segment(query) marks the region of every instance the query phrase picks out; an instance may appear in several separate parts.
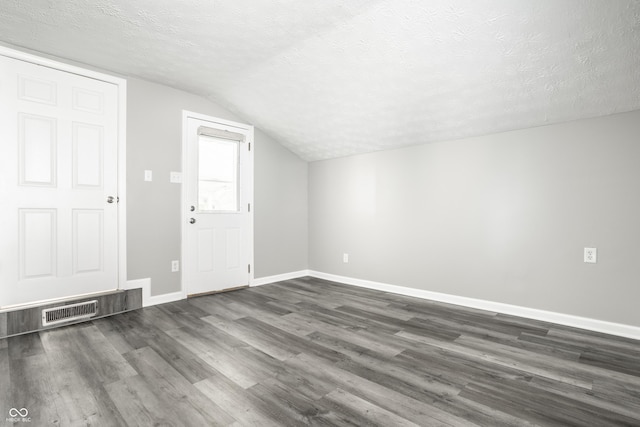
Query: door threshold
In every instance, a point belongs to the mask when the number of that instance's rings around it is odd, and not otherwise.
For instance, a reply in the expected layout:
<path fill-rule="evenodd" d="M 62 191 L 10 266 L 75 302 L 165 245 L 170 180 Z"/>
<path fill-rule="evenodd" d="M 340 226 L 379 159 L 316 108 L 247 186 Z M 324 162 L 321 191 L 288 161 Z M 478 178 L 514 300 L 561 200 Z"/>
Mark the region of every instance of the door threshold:
<path fill-rule="evenodd" d="M 200 293 L 187 295 L 187 298 L 191 298 L 209 295 L 214 295 L 214 294 L 230 292 L 238 290 L 245 289 L 249 288 L 249 285 L 244 285 L 240 286 L 227 288 L 221 290 L 217 290 Z"/>

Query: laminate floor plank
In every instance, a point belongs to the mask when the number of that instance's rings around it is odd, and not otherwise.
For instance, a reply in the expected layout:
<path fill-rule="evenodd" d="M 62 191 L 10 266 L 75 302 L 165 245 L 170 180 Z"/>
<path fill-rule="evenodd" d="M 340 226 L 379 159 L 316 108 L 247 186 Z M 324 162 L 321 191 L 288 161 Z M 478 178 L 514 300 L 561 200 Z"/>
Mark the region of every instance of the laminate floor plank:
<path fill-rule="evenodd" d="M 156 396 L 157 390 L 151 386 L 141 377 L 137 375 L 105 385 L 105 388 L 109 396 L 121 414 L 127 425 L 144 427 L 147 426 L 175 426 L 190 425 L 182 419 L 183 415 L 175 410 L 174 405 L 168 405 Z"/>
<path fill-rule="evenodd" d="M 513 346 L 507 346 L 500 344 L 489 345 L 471 337 L 462 337 L 455 342 L 470 350 L 482 351 L 488 349 L 502 362 L 509 360 L 523 366 L 527 366 L 534 371 L 538 372 L 539 376 L 555 379 L 562 378 L 573 378 L 580 382 L 590 383 L 601 378 L 615 379 L 621 383 L 631 383 L 635 386 L 640 386 L 640 376 L 635 374 L 640 363 L 640 358 L 624 358 L 626 365 L 631 372 L 620 372 L 618 361 L 610 360 L 609 366 L 603 361 L 597 364 L 585 364 L 581 356 L 577 361 L 540 354 L 533 357 L 523 349 L 519 349 Z M 583 385 L 583 387 L 591 389 L 592 386 Z"/>
<path fill-rule="evenodd" d="M 259 383 L 246 390 L 254 397 L 261 401 L 263 410 L 267 413 L 269 418 L 282 426 L 289 426 L 312 425 L 314 419 L 329 411 L 315 402 L 311 401 L 300 396 L 284 387 L 279 387 L 273 384 L 269 385 L 265 383 Z"/>
<path fill-rule="evenodd" d="M 418 425 L 384 409 L 367 401 L 338 388 L 325 396 L 321 402 L 339 414 L 339 417 L 331 417 L 330 420 L 335 421 L 337 425 L 353 425 L 355 420 L 355 425 L 364 425 L 385 427 L 387 426 L 418 427 Z"/>
<path fill-rule="evenodd" d="M 143 325 L 150 328 L 165 331 L 183 327 L 184 325 L 176 320 L 176 316 L 168 315 L 160 309 L 160 306 L 152 306 L 150 307 L 146 307 L 138 310 L 127 312 L 122 315 L 123 318 L 127 319 L 128 323 L 135 325 Z"/>
<path fill-rule="evenodd" d="M 345 311 L 343 308 L 357 309 L 361 312 L 382 316 L 383 319 L 395 319 L 395 321 L 407 321 L 415 317 L 415 314 L 401 308 L 395 307 L 389 304 L 382 306 L 369 304 L 363 301 L 345 301 L 342 307 L 337 307 L 338 310 Z M 366 314 L 365 318 L 371 318 L 372 316 Z"/>
<path fill-rule="evenodd" d="M 522 329 L 516 329 L 508 327 L 488 327 L 479 322 L 458 321 L 438 315 L 423 315 L 416 316 L 409 320 L 411 326 L 426 330 L 442 330 L 447 331 L 452 334 L 475 336 L 479 338 L 486 339 L 492 338 L 505 341 L 514 339 L 528 333 Z M 541 336 L 537 332 L 534 336 Z"/>
<path fill-rule="evenodd" d="M 120 319 L 113 320 L 114 324 L 119 325 L 119 329 L 120 333 L 133 350 L 148 347 L 153 349 L 169 364 L 191 382 L 196 382 L 208 377 L 211 373 L 206 363 L 200 359 L 192 352 L 190 348 L 180 345 L 168 334 L 176 329 L 170 329 L 166 332 L 156 327 L 142 327 L 147 320 L 141 321 L 141 318 L 133 316 L 128 316 Z"/>
<path fill-rule="evenodd" d="M 219 294 L 222 301 L 234 302 L 247 307 L 247 308 L 251 309 L 254 314 L 264 311 L 274 315 L 283 315 L 288 314 L 292 311 L 272 305 L 270 306 L 266 303 L 278 300 L 272 298 L 268 298 L 262 295 L 248 291 L 240 294 L 236 291 L 228 294 Z"/>
<path fill-rule="evenodd" d="M 3 341 L 7 342 L 7 347 L 9 351 L 9 357 L 12 359 L 16 359 L 43 354 L 44 350 L 39 334 L 24 334 L 26 335 L 11 337 Z"/>
<path fill-rule="evenodd" d="M 283 301 L 278 304 L 272 304 L 278 300 L 265 300 L 263 304 L 259 304 L 254 302 L 245 302 L 235 299 L 231 299 L 221 294 L 217 301 L 218 305 L 224 307 L 219 310 L 212 310 L 212 314 L 207 317 L 211 318 L 221 318 L 227 320 L 237 320 L 244 317 L 255 316 L 262 318 L 269 318 L 271 319 L 278 318 L 293 311 L 300 311 L 297 307 L 293 308 Z M 195 300 L 202 299 L 207 300 L 207 296 L 192 298 Z"/>
<path fill-rule="evenodd" d="M 244 312 L 239 304 L 233 303 L 224 303 L 208 296 L 202 296 L 200 297 L 195 297 L 188 300 L 190 304 L 208 313 L 208 315 L 213 315 L 230 320 L 235 320 L 252 313 Z"/>
<path fill-rule="evenodd" d="M 515 359 L 512 354 L 506 355 L 502 352 L 487 352 L 482 349 L 467 346 L 466 344 L 472 342 L 468 339 L 463 342 L 447 342 L 436 340 L 423 336 L 401 332 L 398 335 L 454 352 L 463 354 L 472 355 L 477 359 L 478 363 L 488 363 L 500 365 L 507 367 L 514 367 L 522 371 L 533 375 L 537 375 L 571 384 L 580 386 L 586 389 L 591 389 L 592 385 L 591 379 L 580 374 L 583 373 L 573 365 L 573 369 L 562 369 L 558 366 L 565 360 L 560 359 L 556 359 L 553 364 L 547 364 L 535 358 L 526 358 L 523 360 Z"/>
<path fill-rule="evenodd" d="M 222 321 L 211 316 L 207 316 L 202 319 L 208 323 L 217 328 L 255 348 L 279 360 L 283 360 L 300 353 L 297 349 L 284 346 L 278 341 L 271 340 L 270 337 L 260 333 L 245 325 L 239 323 L 244 317 L 234 322 L 228 322 Z"/>
<path fill-rule="evenodd" d="M 166 333 L 196 354 L 200 354 L 217 351 L 232 351 L 238 347 L 248 347 L 247 343 L 228 333 L 216 327 L 211 327 L 195 329 L 185 327 L 168 331 Z M 222 324 L 228 321 L 227 319 L 215 319 Z M 207 316 L 209 319 L 213 316 Z"/>
<path fill-rule="evenodd" d="M 368 289 L 363 288 L 356 286 L 350 286 L 345 288 L 344 285 L 331 281 L 315 278 L 310 278 L 305 280 L 296 279 L 286 282 L 292 284 L 293 287 L 297 286 L 303 288 L 312 290 L 318 294 L 323 295 L 344 298 L 354 298 L 365 299 L 369 301 L 373 304 L 387 305 L 397 300 L 404 301 L 403 296 L 395 294 L 390 294 L 378 291 L 372 292 Z"/>
<path fill-rule="evenodd" d="M 250 292 L 270 297 L 272 301 L 281 302 L 285 302 L 291 304 L 296 304 L 301 302 L 308 298 L 311 299 L 311 298 L 290 289 L 286 289 L 275 287 L 270 286 L 266 288 L 260 286 L 256 287 L 249 288 Z"/>
<path fill-rule="evenodd" d="M 308 277 L 149 307 L 74 325 L 0 340 L 0 418 L 12 408 L 27 408 L 33 425 L 158 426 L 359 426 L 363 425 L 478 426 L 640 426 L 640 341 L 530 319 L 346 285 Z"/>
<path fill-rule="evenodd" d="M 631 341 L 625 338 L 613 340 L 609 337 L 602 334 L 598 334 L 591 332 L 585 333 L 581 330 L 564 328 L 552 327 L 545 338 L 553 340 L 555 344 L 565 343 L 583 351 L 596 349 L 614 354 L 621 354 L 631 356 L 637 356 L 638 352 L 637 346 Z"/>
<path fill-rule="evenodd" d="M 407 326 L 404 330 L 410 332 L 412 328 L 414 331 L 423 333 L 427 331 L 431 332 L 435 331 L 439 332 L 439 336 L 444 338 L 449 337 L 450 340 L 456 339 L 463 334 L 467 336 L 474 336 L 483 339 L 510 342 L 514 342 L 514 336 L 503 332 L 485 328 L 474 324 L 462 323 L 435 316 L 424 316 L 420 317 L 414 317 L 407 322 Z"/>
<path fill-rule="evenodd" d="M 232 417 L 236 419 L 239 426 L 277 427 L 282 426 L 269 416 L 270 412 L 265 403 L 220 373 L 205 380 L 199 382 L 194 385 L 213 402 L 226 410 Z"/>
<path fill-rule="evenodd" d="M 604 411 L 615 414 L 619 414 L 629 419 L 634 419 L 640 426 L 640 397 L 634 402 L 627 400 L 626 401 L 617 399 L 613 394 L 598 393 L 598 387 L 594 385 L 594 390 L 589 391 L 576 387 L 544 378 L 539 377 L 535 377 L 528 383 L 533 387 L 539 388 L 541 392 L 548 392 L 569 400 L 571 402 L 575 401 L 580 403 L 576 407 L 585 405 L 593 408 L 599 412 Z"/>
<path fill-rule="evenodd" d="M 532 378 L 531 374 L 516 368 L 500 364 L 484 363 L 473 356 L 450 351 L 433 347 L 418 349 L 408 349 L 393 359 L 399 363 L 407 369 L 414 369 L 420 372 L 425 371 L 430 375 L 438 378 L 443 382 L 454 385 L 461 389 L 472 381 L 481 382 L 490 382 L 505 379 L 516 379 L 527 380 Z"/>
<path fill-rule="evenodd" d="M 348 392 L 389 411 L 396 413 L 409 420 L 422 425 L 446 425 L 457 426 L 469 424 L 464 420 L 437 408 L 424 401 L 414 399 L 390 389 L 387 387 L 342 369 L 321 359 L 305 354 L 301 354 L 284 362 L 289 367 L 295 367 L 301 372 L 312 369 L 315 376 L 320 377 L 326 383 L 332 384 Z"/>
<path fill-rule="evenodd" d="M 96 326 L 91 324 L 84 324 L 77 327 L 67 327 L 46 331 L 41 334 L 43 348 L 45 349 L 45 354 L 49 356 L 53 365 L 54 361 L 56 366 L 62 370 L 73 372 L 77 372 L 88 380 L 94 380 L 99 383 L 108 383 L 137 374 L 132 368 L 100 332 Z"/>
<path fill-rule="evenodd" d="M 618 372 L 638 377 L 640 377 L 640 366 L 637 362 L 637 360 L 640 356 L 640 354 L 631 355 L 616 353 L 609 351 L 597 349 L 590 349 L 581 353 L 579 360 L 580 363 L 604 368 Z"/>
<path fill-rule="evenodd" d="M 66 408 L 57 404 L 56 394 L 51 394 L 49 390 L 55 390 L 54 371 L 49 363 L 49 359 L 46 354 L 41 354 L 17 359 L 6 360 L 9 369 L 9 373 L 0 384 L 4 392 L 0 394 L 6 396 L 2 403 L 3 410 L 2 417 L 10 417 L 9 412 L 12 407 L 21 410 L 25 408 L 34 425 L 56 425 L 65 419 Z"/>
<path fill-rule="evenodd" d="M 349 305 L 344 305 L 335 309 L 339 312 L 347 313 L 353 316 L 359 317 L 368 323 L 372 320 L 377 322 L 379 324 L 383 324 L 389 326 L 393 326 L 399 329 L 402 329 L 407 326 L 407 321 L 410 319 L 400 319 L 391 315 L 383 314 L 377 310 L 373 309 L 366 310 Z"/>
<path fill-rule="evenodd" d="M 126 339 L 121 335 L 119 327 L 112 319 L 105 318 L 94 320 L 93 323 L 116 350 L 121 354 L 131 351 L 134 349 Z"/>
<path fill-rule="evenodd" d="M 506 427 L 532 427 L 541 425 L 519 417 L 514 416 L 501 410 L 487 406 L 473 400 L 467 399 L 459 395 L 445 401 L 437 401 L 432 404 L 436 407 L 445 410 L 450 414 L 458 417 L 472 423 L 477 426 Z"/>
<path fill-rule="evenodd" d="M 582 336 L 585 342 L 596 341 L 605 346 L 628 346 L 628 348 L 634 348 L 638 340 L 632 338 L 620 336 L 615 336 L 615 340 L 612 340 L 612 335 L 596 331 L 583 329 L 565 325 L 553 324 L 550 330 L 550 335 L 559 336 L 572 337 L 579 340 Z"/>
<path fill-rule="evenodd" d="M 174 329 L 178 327 L 188 327 L 197 328 L 204 327 L 205 325 L 201 318 L 209 314 L 208 313 L 190 304 L 186 301 L 179 301 L 172 304 L 182 303 L 179 307 L 174 307 L 170 304 L 164 304 L 156 306 L 158 312 L 157 315 L 166 318 L 170 318 L 173 322 L 178 324 L 178 326 L 171 328 L 162 328 L 163 331 Z M 194 311 L 192 312 L 188 311 L 190 307 Z"/>
<path fill-rule="evenodd" d="M 266 379 L 280 374 L 283 369 L 278 360 L 267 354 L 248 345 L 247 347 L 237 348 L 231 352 L 223 351 L 219 351 L 202 354 L 200 357 L 213 368 L 243 388 L 248 388 Z"/>
<path fill-rule="evenodd" d="M 521 340 L 519 336 L 516 340 L 498 336 L 491 334 L 477 334 L 471 333 L 469 335 L 475 338 L 483 339 L 488 342 L 494 342 L 494 343 L 516 348 L 525 352 L 530 356 L 533 354 L 538 354 L 555 358 L 577 361 L 580 359 L 581 352 L 563 349 L 543 344 Z"/>
<path fill-rule="evenodd" d="M 393 360 L 384 359 L 371 354 L 363 354 L 355 358 L 344 360 L 335 364 L 338 368 L 356 375 L 417 400 L 432 401 L 450 397 L 458 394 L 461 389 L 454 384 L 445 379 L 440 379 L 430 375 L 427 370 L 417 371 L 400 366 Z"/>
<path fill-rule="evenodd" d="M 130 351 L 146 347 L 149 341 L 152 341 L 163 329 L 157 323 L 150 320 L 146 313 L 139 313 L 140 309 L 138 312 L 128 312 L 114 317 L 106 319 L 110 322 L 113 329 L 111 334 L 106 337 L 111 341 L 115 348 L 116 344 L 112 338 L 114 334 L 118 334 L 122 342 L 118 342 L 118 348 L 125 346 L 130 349 Z M 181 326 L 175 324 L 171 329 L 176 328 Z"/>
<path fill-rule="evenodd" d="M 310 340 L 296 336 L 253 318 L 249 317 L 240 319 L 236 322 L 243 325 L 247 328 L 257 332 L 267 339 L 280 343 L 290 349 L 297 354 L 304 352 L 309 354 L 313 354 L 334 362 L 342 360 L 345 356 L 336 351 L 315 343 Z"/>
<path fill-rule="evenodd" d="M 479 313 L 457 312 L 452 315 L 445 314 L 451 310 L 448 306 L 432 307 L 428 312 L 416 315 L 416 317 L 434 318 L 444 318 L 462 324 L 471 324 L 478 327 L 516 337 L 523 333 L 545 336 L 548 332 L 548 328 L 541 326 L 522 322 L 518 322 L 506 317 L 499 317 L 496 315 L 489 315 L 485 313 Z"/>
<path fill-rule="evenodd" d="M 334 282 L 320 281 L 313 283 L 304 283 L 305 289 L 312 287 L 323 289 L 319 294 L 318 299 L 324 299 L 328 301 L 343 301 L 343 303 L 355 302 L 356 303 L 364 303 L 369 306 L 376 307 L 387 307 L 397 299 L 403 297 L 396 294 L 390 294 L 383 292 L 377 292 L 373 293 L 369 290 L 356 287 L 351 287 L 345 290 L 343 286 L 336 286 Z"/>
<path fill-rule="evenodd" d="M 419 320 L 414 317 L 407 320 L 402 320 L 392 317 L 355 308 L 348 306 L 337 307 L 337 311 L 342 312 L 365 319 L 371 326 L 371 330 L 377 330 L 376 326 L 382 324 L 392 328 L 389 332 L 394 329 L 400 331 L 411 332 L 411 330 L 417 330 L 421 334 L 425 334 L 437 339 L 452 340 L 458 338 L 461 334 L 453 328 L 446 328 L 442 327 L 434 328 L 426 328 Z M 371 320 L 376 323 L 370 324 Z"/>
<path fill-rule="evenodd" d="M 626 385 L 614 380 L 602 379 L 596 379 L 594 383 L 593 389 L 590 394 L 601 402 L 600 404 L 607 404 L 615 406 L 622 406 L 636 415 L 634 416 L 640 419 L 640 387 Z M 625 415 L 630 415 L 625 410 Z"/>
<path fill-rule="evenodd" d="M 182 315 L 189 319 L 188 321 L 192 320 L 198 322 L 198 319 L 207 315 L 208 315 L 207 311 L 197 308 L 194 309 L 191 303 L 191 299 L 184 299 L 168 304 L 161 304 L 155 306 L 159 311 L 176 315 Z M 228 292 L 227 295 L 232 295 L 234 292 Z"/>
<path fill-rule="evenodd" d="M 504 410 L 506 408 L 513 413 L 536 422 L 544 424 L 573 425 L 572 424 L 605 426 L 628 425 L 635 425 L 639 420 L 602 408 L 598 408 L 556 393 L 549 393 L 537 397 L 534 401 L 530 399 L 532 388 L 529 384 L 518 383 L 511 380 L 506 380 L 499 383 L 489 385 L 469 384 L 459 395 L 467 397 L 474 396 L 476 400 L 483 400 L 491 406 Z"/>
<path fill-rule="evenodd" d="M 452 316 L 457 317 L 463 315 L 475 315 L 490 318 L 497 316 L 498 313 L 491 311 L 470 307 L 467 307 L 433 300 L 419 299 L 405 296 L 401 296 L 404 300 L 405 309 L 413 311 L 417 313 L 433 312 L 441 310 L 453 310 Z"/>
<path fill-rule="evenodd" d="M 323 301 L 327 304 L 334 304 L 341 301 L 342 305 L 347 305 L 354 306 L 357 308 L 363 308 L 380 311 L 384 312 L 390 306 L 390 302 L 388 301 L 375 298 L 367 298 L 362 296 L 348 295 L 337 295 L 334 293 L 327 293 L 326 295 L 316 296 L 315 301 Z M 401 318 L 408 315 L 406 313 L 402 313 Z"/>
<path fill-rule="evenodd" d="M 368 319 L 361 317 L 342 311 L 325 309 L 313 304 L 302 303 L 298 305 L 305 310 L 301 313 L 297 313 L 305 316 L 312 317 L 322 322 L 347 329 L 365 329 L 370 328 L 378 331 L 382 331 L 393 334 L 404 329 L 398 325 L 393 325 L 373 319 Z"/>
<path fill-rule="evenodd" d="M 267 288 L 261 287 L 257 288 L 264 292 L 268 292 L 278 296 L 285 295 L 282 300 L 294 304 L 298 304 L 304 302 L 318 305 L 331 310 L 342 304 L 342 302 L 330 297 L 321 295 L 317 293 L 309 292 L 303 288 L 293 287 L 288 284 L 283 284 L 277 283 L 273 285 L 273 290 L 271 290 L 272 284 Z"/>
<path fill-rule="evenodd" d="M 314 323 L 313 320 L 306 317 L 302 317 L 299 313 L 291 313 L 286 315 L 275 317 L 259 317 L 264 322 L 291 334 L 303 337 L 318 330 L 318 328 L 326 326 L 326 324 L 317 322 Z"/>
<path fill-rule="evenodd" d="M 282 362 L 282 372 L 275 376 L 274 378 L 309 399 L 314 400 L 322 399 L 322 397 L 336 388 L 336 383 L 331 377 L 326 375 L 325 367 L 334 365 L 330 362 L 321 358 L 304 354 L 301 354 Z M 313 361 L 313 363 L 301 363 L 301 361 Z"/>
<path fill-rule="evenodd" d="M 176 370 L 171 366 L 151 348 L 147 347 L 130 352 L 124 355 L 132 366 L 151 388 L 163 392 L 157 396 L 162 403 L 180 414 L 186 425 L 230 425 L 236 420 L 216 404 L 212 402 Z"/>
<path fill-rule="evenodd" d="M 125 422 L 104 388 L 105 384 L 135 375 L 132 369 L 114 348 L 108 349 L 109 343 L 94 325 L 78 324 L 78 325 L 45 331 L 40 334 L 51 373 L 50 390 L 56 390 L 51 395 L 58 413 L 60 425 L 103 425 L 114 426 L 123 425 Z M 84 345 L 86 336 L 82 332 L 88 328 L 100 337 L 103 345 L 93 349 Z"/>
<path fill-rule="evenodd" d="M 498 313 L 493 317 L 498 321 L 507 322 L 514 325 L 520 325 L 532 327 L 537 329 L 550 330 L 554 327 L 554 324 L 549 322 L 533 319 L 525 318 L 507 314 Z"/>
<path fill-rule="evenodd" d="M 212 375 L 212 371 L 206 363 L 193 352 L 191 347 L 180 345 L 181 344 L 168 334 L 172 331 L 158 333 L 153 340 L 149 340 L 149 347 L 151 348 L 171 366 L 190 382 L 193 383 L 200 381 Z"/>
<path fill-rule="evenodd" d="M 198 356 L 210 352 L 216 352 L 225 351 L 229 348 L 224 341 L 215 339 L 217 336 L 222 336 L 223 332 L 218 330 L 219 334 L 211 333 L 212 328 L 208 328 L 207 330 L 201 329 L 196 330 L 184 327 L 166 332 L 169 336 L 182 346 L 189 349 L 193 354 Z M 238 341 L 241 346 L 247 346 L 243 341 Z M 233 338 L 229 335 L 226 335 L 230 338 Z"/>
<path fill-rule="evenodd" d="M 50 354 L 56 346 L 58 351 L 71 351 L 82 354 L 81 360 L 85 361 L 86 365 L 86 372 L 91 372 L 93 376 L 97 376 L 97 381 L 101 383 L 107 383 L 131 376 L 135 375 L 135 372 L 122 356 L 100 332 L 98 328 L 94 325 L 90 324 L 84 327 L 69 329 L 69 335 L 73 337 L 72 343 L 67 342 L 65 347 L 61 347 L 53 345 L 53 340 L 47 339 L 47 353 Z M 49 334 L 43 334 L 43 337 L 48 338 Z M 73 363 L 78 363 L 79 358 Z"/>
<path fill-rule="evenodd" d="M 337 330 L 328 335 L 324 332 L 320 331 L 307 335 L 307 338 L 315 342 L 322 343 L 322 345 L 328 346 L 343 354 L 349 355 L 351 357 L 359 354 L 372 352 L 377 353 L 385 357 L 393 357 L 406 349 L 395 343 L 391 343 L 387 344 L 379 339 L 372 340 L 366 335 L 368 331 L 346 331 L 336 327 Z"/>

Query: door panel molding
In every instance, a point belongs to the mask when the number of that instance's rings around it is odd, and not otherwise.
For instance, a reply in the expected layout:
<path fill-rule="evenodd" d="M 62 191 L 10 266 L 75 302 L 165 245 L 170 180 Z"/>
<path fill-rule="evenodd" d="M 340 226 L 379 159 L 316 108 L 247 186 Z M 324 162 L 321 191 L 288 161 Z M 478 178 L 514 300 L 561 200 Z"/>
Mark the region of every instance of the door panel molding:
<path fill-rule="evenodd" d="M 0 56 L 1 56 L 100 81 L 114 85 L 117 91 L 117 131 L 117 194 L 113 195 L 119 197 L 119 202 L 117 206 L 117 245 L 118 249 L 117 262 L 117 289 L 125 289 L 127 281 L 126 273 L 127 269 L 126 240 L 126 184 L 126 105 L 127 83 L 125 79 L 61 62 L 57 60 L 36 55 L 0 45 Z M 20 80 L 18 97 L 37 103 L 54 105 L 57 101 L 57 94 L 56 82 L 24 76 Z M 74 93 L 74 109 L 91 114 L 102 114 L 104 107 L 104 101 L 101 94 L 78 88 Z"/>

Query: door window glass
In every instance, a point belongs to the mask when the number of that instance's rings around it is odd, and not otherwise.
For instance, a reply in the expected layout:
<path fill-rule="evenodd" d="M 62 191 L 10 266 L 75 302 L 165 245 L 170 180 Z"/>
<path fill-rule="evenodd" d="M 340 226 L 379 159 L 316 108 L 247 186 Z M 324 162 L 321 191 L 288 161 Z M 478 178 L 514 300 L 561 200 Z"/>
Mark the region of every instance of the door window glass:
<path fill-rule="evenodd" d="M 198 211 L 203 212 L 237 212 L 239 204 L 239 182 L 238 178 L 239 164 L 239 141 L 221 139 L 205 135 L 199 135 L 198 144 Z"/>

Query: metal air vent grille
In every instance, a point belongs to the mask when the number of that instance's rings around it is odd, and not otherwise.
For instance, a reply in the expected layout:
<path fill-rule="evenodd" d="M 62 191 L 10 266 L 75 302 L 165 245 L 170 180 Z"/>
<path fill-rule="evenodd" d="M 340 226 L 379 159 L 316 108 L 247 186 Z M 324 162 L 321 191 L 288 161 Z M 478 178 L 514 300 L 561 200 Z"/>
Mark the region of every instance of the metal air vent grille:
<path fill-rule="evenodd" d="M 97 314 L 97 300 L 73 304 L 52 308 L 42 310 L 42 326 L 46 326 L 83 319 L 91 318 Z"/>

